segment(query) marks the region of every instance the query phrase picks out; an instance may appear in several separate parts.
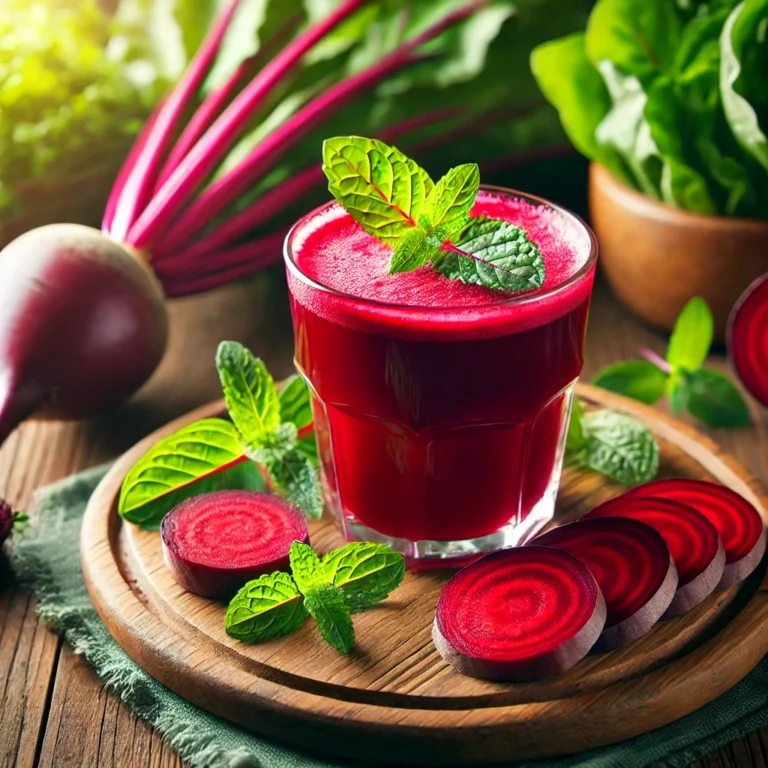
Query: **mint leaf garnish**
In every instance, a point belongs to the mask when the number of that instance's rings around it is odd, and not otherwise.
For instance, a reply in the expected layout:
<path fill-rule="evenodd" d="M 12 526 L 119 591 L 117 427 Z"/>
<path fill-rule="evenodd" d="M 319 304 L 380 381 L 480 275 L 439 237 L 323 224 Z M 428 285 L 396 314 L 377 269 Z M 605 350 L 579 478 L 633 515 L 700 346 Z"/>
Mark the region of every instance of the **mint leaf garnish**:
<path fill-rule="evenodd" d="M 261 448 L 281 425 L 279 396 L 273 380 L 263 362 L 242 345 L 236 342 L 224 341 L 219 345 L 216 356 L 216 363 L 228 411 L 245 444 L 252 448 Z"/>
<path fill-rule="evenodd" d="M 713 337 L 713 319 L 711 311 L 705 300 L 695 296 L 686 305 L 677 319 L 671 335 L 665 359 L 649 349 L 639 350 L 646 360 L 615 364 L 604 369 L 592 380 L 594 384 L 649 404 L 655 403 L 666 393 L 673 414 L 680 414 L 687 410 L 694 417 L 713 428 L 734 428 L 748 425 L 751 421 L 747 405 L 738 389 L 728 377 L 709 368 L 702 367 L 710 350 Z"/>
<path fill-rule="evenodd" d="M 327 582 L 320 582 L 310 586 L 305 594 L 304 603 L 306 609 L 314 619 L 321 636 L 331 645 L 342 653 L 348 653 L 356 641 L 350 611 L 346 604 L 343 592 L 338 588 Z"/>
<path fill-rule="evenodd" d="M 538 247 L 528 239 L 524 231 L 508 222 L 470 216 L 480 185 L 478 165 L 464 164 L 452 169 L 434 185 L 425 171 L 396 149 L 376 140 L 350 136 L 327 139 L 324 144 L 324 171 L 329 181 L 329 189 L 336 199 L 366 231 L 391 247 L 393 252 L 389 270 L 391 274 L 416 270 L 431 263 L 446 277 L 499 290 L 517 292 L 537 289 L 543 285 L 545 266 Z"/>
<path fill-rule="evenodd" d="M 634 399 L 647 404 L 653 404 L 664 396 L 667 383 L 667 374 L 648 360 L 636 360 L 623 363 L 619 363 L 609 366 L 598 373 L 593 380 L 593 384 L 608 390 Z"/>
<path fill-rule="evenodd" d="M 666 356 L 666 360 L 673 369 L 680 369 L 688 371 L 696 371 L 703 365 L 712 344 L 714 323 L 712 313 L 706 301 L 699 297 L 694 297 L 686 305 L 677 319 L 670 338 Z"/>
<path fill-rule="evenodd" d="M 520 292 L 538 289 L 543 284 L 545 275 L 544 261 L 537 246 L 529 240 L 523 230 L 509 223 L 479 217 L 471 221 L 452 250 L 438 265 L 438 269 L 445 275 L 465 282 L 502 290 Z"/>
<path fill-rule="evenodd" d="M 314 465 L 297 447 L 288 453 L 267 463 L 266 467 L 273 485 L 281 496 L 295 504 L 304 514 L 309 519 L 315 520 L 322 516 L 323 508 L 323 503 L 321 491 Z"/>
<path fill-rule="evenodd" d="M 294 541 L 290 549 L 289 558 L 291 570 L 294 578 L 300 591 L 305 595 L 311 585 L 319 581 L 325 580 L 325 574 L 319 557 L 311 546 L 299 541 Z"/>
<path fill-rule="evenodd" d="M 583 464 L 591 470 L 599 472 L 624 485 L 630 486 L 648 482 L 655 477 L 659 463 L 659 447 L 650 432 L 636 419 L 628 415 L 606 410 L 602 410 L 587 414 L 583 417 L 583 426 L 588 439 L 582 460 Z"/>
<path fill-rule="evenodd" d="M 405 561 L 402 555 L 396 552 L 387 545 L 367 542 L 354 542 L 328 553 L 321 562 L 326 576 L 333 585 L 341 589 L 348 607 L 353 612 L 365 610 L 386 598 L 402 582 L 405 572 Z"/>
<path fill-rule="evenodd" d="M 289 634 L 303 625 L 309 615 L 303 603 L 301 595 L 294 580 L 287 574 L 279 572 L 262 576 L 246 584 L 231 601 L 226 612 L 226 633 L 232 637 L 247 643 L 258 643 Z"/>
<path fill-rule="evenodd" d="M 647 482 L 654 478 L 658 470 L 660 450 L 652 434 L 636 419 L 628 415 L 609 410 L 600 410 L 586 414 L 580 402 L 575 400 L 567 440 L 567 458 L 570 464 L 601 473 L 621 484 L 631 486 Z"/>
<path fill-rule="evenodd" d="M 750 415 L 745 401 L 732 381 L 722 374 L 712 369 L 702 368 L 687 375 L 680 385 L 685 395 L 688 412 L 712 428 L 735 428 L 750 425 Z"/>
<path fill-rule="evenodd" d="M 415 162 L 396 149 L 378 140 L 354 136 L 327 139 L 323 145 L 323 169 L 329 180 L 329 190 L 366 232 L 392 246 L 406 230 L 415 226 L 424 211 L 426 200 L 434 185 L 428 174 Z"/>
<path fill-rule="evenodd" d="M 288 379 L 279 394 L 280 420 L 284 423 L 288 422 L 294 424 L 298 431 L 312 423 L 313 417 L 311 406 L 311 398 L 309 388 L 305 380 L 298 375 L 294 375 Z"/>

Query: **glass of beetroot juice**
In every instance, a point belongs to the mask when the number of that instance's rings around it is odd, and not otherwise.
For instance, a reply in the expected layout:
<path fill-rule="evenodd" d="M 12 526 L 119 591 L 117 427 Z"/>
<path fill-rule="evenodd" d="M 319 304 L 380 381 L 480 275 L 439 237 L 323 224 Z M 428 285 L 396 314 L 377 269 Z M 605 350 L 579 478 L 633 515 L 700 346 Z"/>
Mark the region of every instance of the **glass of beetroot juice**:
<path fill-rule="evenodd" d="M 297 367 L 311 388 L 325 499 L 347 539 L 386 542 L 406 556 L 411 567 L 459 565 L 484 552 L 523 543 L 552 518 L 560 475 L 574 384 L 582 369 L 584 339 L 597 255 L 595 236 L 578 217 L 544 200 L 505 189 L 482 186 L 471 215 L 504 220 L 524 229 L 542 253 L 547 274 L 541 289 L 515 295 L 446 278 L 429 265 L 410 272 L 388 275 L 391 248 L 365 232 L 341 206 L 333 202 L 300 219 L 287 238 L 285 255 L 295 334 Z"/>

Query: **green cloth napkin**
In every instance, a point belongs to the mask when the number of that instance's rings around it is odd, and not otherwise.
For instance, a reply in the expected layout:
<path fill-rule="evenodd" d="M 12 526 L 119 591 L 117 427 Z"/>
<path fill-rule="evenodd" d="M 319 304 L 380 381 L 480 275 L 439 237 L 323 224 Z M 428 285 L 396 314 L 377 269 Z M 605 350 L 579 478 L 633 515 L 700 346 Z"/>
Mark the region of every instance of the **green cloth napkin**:
<path fill-rule="evenodd" d="M 98 467 L 39 490 L 33 506 L 33 527 L 16 541 L 11 553 L 20 574 L 31 582 L 37 594 L 39 615 L 66 638 L 76 652 L 84 656 L 98 675 L 138 716 L 152 724 L 189 764 L 197 768 L 330 768 L 367 765 L 363 759 L 357 763 L 320 759 L 258 737 L 213 716 L 175 695 L 136 665 L 106 630 L 88 597 L 80 567 L 79 530 L 86 503 L 107 468 Z M 658 730 L 615 745 L 559 759 L 515 764 L 516 768 L 643 768 L 647 766 L 684 766 L 743 735 L 768 724 L 768 659 L 764 659 L 746 679 L 715 701 L 692 714 Z"/>

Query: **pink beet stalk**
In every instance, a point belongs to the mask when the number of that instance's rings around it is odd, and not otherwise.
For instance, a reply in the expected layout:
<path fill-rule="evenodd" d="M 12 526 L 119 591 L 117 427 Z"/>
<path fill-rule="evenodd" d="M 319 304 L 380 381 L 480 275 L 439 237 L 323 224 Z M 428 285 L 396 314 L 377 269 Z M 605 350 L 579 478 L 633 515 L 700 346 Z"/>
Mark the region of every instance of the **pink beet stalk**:
<path fill-rule="evenodd" d="M 144 149 L 157 118 L 158 112 L 162 109 L 163 103 L 161 102 L 149 118 L 148 122 L 144 125 L 120 170 L 110 193 L 102 221 L 102 231 L 108 233 L 111 229 L 118 203 L 133 168 Z"/>
<path fill-rule="evenodd" d="M 665 373 L 669 375 L 673 372 L 669 363 L 656 353 L 648 348 L 642 347 L 639 351 L 641 355 Z"/>
<path fill-rule="evenodd" d="M 309 103 L 254 149 L 242 163 L 206 189 L 189 208 L 170 232 L 169 242 L 183 242 L 193 237 L 214 217 L 243 193 L 257 176 L 273 165 L 296 143 L 332 113 L 342 107 L 359 93 L 375 85 L 392 73 L 408 65 L 428 59 L 429 55 L 414 55 L 416 49 L 473 13 L 486 0 L 477 0 L 452 13 L 413 39 L 404 43 L 375 65 L 339 83 Z M 140 230 L 144 218 L 150 219 L 149 207 L 132 232 L 129 240 L 141 248 L 142 238 L 151 236 L 151 230 Z"/>
<path fill-rule="evenodd" d="M 249 74 L 259 70 L 270 56 L 290 38 L 301 19 L 301 14 L 295 14 L 268 40 L 263 43 L 257 53 L 244 61 L 222 87 L 207 97 L 193 115 L 170 153 L 155 185 L 155 191 L 159 190 L 213 122 L 234 97 Z"/>
<path fill-rule="evenodd" d="M 249 120 L 276 86 L 299 62 L 310 49 L 366 2 L 366 0 L 348 0 L 325 19 L 303 33 L 270 62 L 236 98 L 208 130 L 174 171 L 130 229 L 126 241 L 139 248 L 146 247 L 154 236 L 168 225 L 195 193 L 198 187 L 226 154 Z"/>
<path fill-rule="evenodd" d="M 194 97 L 213 63 L 225 34 L 240 0 L 233 0 L 211 30 L 177 85 L 157 111 L 155 120 L 139 156 L 131 168 L 118 202 L 110 231 L 113 238 L 123 242 L 136 218 L 150 199 L 164 154 L 172 138 L 173 133 L 186 107 Z"/>

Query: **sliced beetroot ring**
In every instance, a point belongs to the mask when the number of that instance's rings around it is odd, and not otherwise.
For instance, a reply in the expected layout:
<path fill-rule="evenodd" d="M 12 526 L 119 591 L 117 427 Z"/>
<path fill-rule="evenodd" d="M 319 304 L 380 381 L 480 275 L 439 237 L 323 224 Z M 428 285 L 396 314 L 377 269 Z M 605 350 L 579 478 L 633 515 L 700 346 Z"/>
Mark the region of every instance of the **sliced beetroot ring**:
<path fill-rule="evenodd" d="M 161 537 L 165 563 L 178 583 L 186 590 L 205 597 L 223 599 L 230 597 L 247 582 L 265 573 L 289 569 L 289 551 L 294 540 L 308 542 L 307 522 L 298 510 L 276 495 L 243 490 L 226 490 L 199 495 L 185 500 L 166 514 L 161 525 Z"/>
<path fill-rule="evenodd" d="M 736 492 L 724 486 L 706 481 L 692 478 L 675 478 L 655 481 L 628 491 L 624 497 L 656 497 L 672 500 L 690 506 L 702 514 L 715 526 L 722 540 L 726 556 L 726 562 L 723 574 L 717 588 L 721 589 L 732 585 L 745 578 L 760 564 L 766 548 L 766 531 L 762 518 L 753 505 Z"/>
<path fill-rule="evenodd" d="M 737 302 L 729 319 L 727 334 L 729 352 L 735 370 L 740 380 L 756 399 L 768 408 L 768 272 L 751 284 Z"/>
<path fill-rule="evenodd" d="M 581 520 L 610 517 L 630 518 L 651 526 L 661 535 L 667 545 L 678 572 L 678 587 L 672 602 L 662 618 L 670 618 L 687 612 L 700 603 L 715 590 L 722 577 L 725 565 L 725 551 L 717 530 L 713 524 L 693 508 L 671 500 L 656 498 L 632 498 L 622 495 L 610 500 L 583 516 Z"/>
<path fill-rule="evenodd" d="M 593 576 L 585 565 L 568 553 L 546 547 L 529 545 L 520 548 L 504 550 L 488 555 L 459 571 L 446 585 L 438 601 L 433 630 L 433 640 L 442 657 L 462 674 L 496 681 L 523 682 L 539 679 L 565 671 L 586 656 L 603 628 L 606 612 L 604 600 Z"/>
<path fill-rule="evenodd" d="M 646 524 L 630 519 L 614 517 L 580 521 L 556 528 L 536 538 L 534 543 L 564 550 L 578 558 L 589 568 L 603 593 L 607 610 L 605 627 L 596 645 L 596 650 L 605 650 L 626 645 L 646 633 L 663 615 L 673 600 L 677 585 L 677 572 L 666 544 L 658 532 Z"/>

